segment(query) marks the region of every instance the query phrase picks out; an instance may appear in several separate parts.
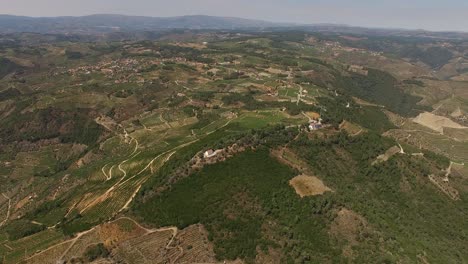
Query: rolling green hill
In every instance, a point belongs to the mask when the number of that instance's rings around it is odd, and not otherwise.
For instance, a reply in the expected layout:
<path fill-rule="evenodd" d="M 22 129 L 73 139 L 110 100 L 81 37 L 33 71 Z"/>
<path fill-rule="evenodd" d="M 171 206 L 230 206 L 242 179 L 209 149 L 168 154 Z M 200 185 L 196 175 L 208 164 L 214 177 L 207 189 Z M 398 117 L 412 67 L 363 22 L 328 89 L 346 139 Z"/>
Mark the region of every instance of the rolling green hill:
<path fill-rule="evenodd" d="M 0 126 L 0 263 L 161 263 L 464 263 L 468 259 L 466 214 L 468 207 L 468 182 L 466 133 L 468 100 L 462 67 L 467 49 L 462 40 L 396 36 L 391 33 L 346 34 L 332 29 L 318 33 L 306 29 L 261 31 L 249 30 L 169 30 L 134 34 L 134 38 L 119 31 L 111 35 L 0 34 Z M 207 17 L 170 20 L 176 25 L 195 19 L 201 24 Z M 236 22 L 242 25 L 250 21 L 221 20 L 219 27 Z M 92 17 L 76 27 L 96 22 L 100 17 Z M 448 56 L 460 56 L 456 63 Z M 110 23 L 119 17 L 106 17 Z M 26 69 L 19 65 L 35 65 Z"/>

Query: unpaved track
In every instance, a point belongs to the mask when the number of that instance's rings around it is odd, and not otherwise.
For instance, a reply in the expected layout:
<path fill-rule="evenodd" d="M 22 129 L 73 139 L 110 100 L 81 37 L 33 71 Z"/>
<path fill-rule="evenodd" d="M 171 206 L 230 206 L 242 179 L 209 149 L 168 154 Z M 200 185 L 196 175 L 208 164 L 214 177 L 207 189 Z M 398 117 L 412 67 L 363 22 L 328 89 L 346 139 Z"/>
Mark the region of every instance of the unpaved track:
<path fill-rule="evenodd" d="M 122 164 L 126 162 L 138 151 L 139 147 L 139 143 L 137 139 L 129 135 L 125 128 L 122 127 L 122 125 L 118 125 L 123 129 L 124 133 L 124 138 L 126 139 L 130 138 L 130 140 L 127 144 L 131 144 L 133 140 L 135 143 L 135 147 L 133 151 L 129 156 L 130 158 L 126 160 L 125 160 L 118 165 L 118 169 L 124 174 L 124 178 L 126 176 L 126 172 L 121 166 Z M 112 171 L 115 166 L 116 165 L 111 166 L 111 167 L 106 174 L 106 168 L 109 164 L 110 166 L 110 163 L 106 163 L 101 169 L 102 172 L 106 179 L 106 181 L 108 181 L 112 179 Z"/>
<path fill-rule="evenodd" d="M 8 201 L 8 207 L 6 216 L 4 220 L 0 223 L 0 227 L 2 227 L 8 220 L 10 216 L 11 204 L 11 199 L 9 197 L 2 193 L 3 197 L 7 199 Z"/>
<path fill-rule="evenodd" d="M 129 181 L 140 175 L 148 169 L 154 162 L 156 160 L 162 156 L 171 153 L 165 160 L 164 163 L 176 152 L 176 150 L 183 147 L 198 141 L 198 139 L 193 141 L 183 144 L 172 149 L 162 153 L 158 155 L 154 158 L 140 171 L 136 174 L 130 177 L 126 177 L 128 173 L 120 166 L 125 162 L 132 158 L 130 158 L 124 161 L 118 166 L 120 171 L 124 172 L 124 177 L 123 177 L 116 183 L 112 186 L 104 193 L 95 199 L 93 201 L 80 211 L 80 213 L 82 213 L 93 207 L 101 202 L 105 201 L 108 197 L 110 197 L 112 192 L 118 188 L 122 186 Z M 130 201 L 131 202 L 132 198 Z"/>
<path fill-rule="evenodd" d="M 448 182 L 449 181 L 449 177 L 451 173 L 452 167 L 454 165 L 464 166 L 464 163 L 456 163 L 452 161 L 450 161 L 450 164 L 446 171 L 446 172 L 445 176 L 444 181 Z"/>
<path fill-rule="evenodd" d="M 163 164 L 169 160 L 177 151 L 179 149 L 199 141 L 198 139 L 182 144 L 172 149 L 158 155 L 154 158 L 140 171 L 136 174 L 126 179 L 127 173 L 122 167 L 123 164 L 141 153 L 142 152 L 137 152 L 139 145 L 137 139 L 132 138 L 136 143 L 135 149 L 128 159 L 121 162 L 117 167 L 124 175 L 117 183 L 110 187 L 107 191 L 85 207 L 79 212 L 82 213 L 94 206 L 110 197 L 110 194 L 116 189 L 132 179 L 138 176 L 150 168 L 152 171 L 152 166 L 155 161 L 163 155 L 167 155 L 163 162 Z M 148 229 L 143 227 L 131 218 L 123 217 L 116 220 L 123 219 L 123 218 L 132 220 L 136 225 L 145 230 L 148 234 L 156 232 L 172 231 L 173 233 L 171 240 L 166 244 L 166 249 L 171 249 L 176 248 L 180 250 L 180 254 L 171 262 L 174 263 L 183 255 L 183 249 L 179 246 L 170 247 L 179 232 L 178 227 L 166 227 L 158 229 Z M 61 262 L 65 256 L 82 237 L 100 226 L 94 226 L 92 229 L 79 233 L 73 238 L 52 246 L 25 259 L 27 261 L 41 254 L 66 243 L 71 243 L 63 253 L 59 259 Z M 115 213 L 112 217 L 129 206 L 140 189 L 146 179 L 142 179 L 138 182 L 138 186 L 131 197 L 119 211 Z M 206 133 L 207 136 L 229 125 L 234 119 L 238 118 L 236 114 L 236 117 L 227 121 L 224 125 L 210 132 Z M 109 174 L 106 174 L 104 169 L 107 163 L 102 169 L 104 175 L 111 178 L 112 170 L 115 166 L 110 167 Z M 127 138 L 129 136 L 126 132 Z"/>
<path fill-rule="evenodd" d="M 109 178 L 105 180 L 111 180 L 112 178 L 112 173 L 113 169 L 115 166 L 114 164 L 109 170 L 108 174 Z"/>
<path fill-rule="evenodd" d="M 398 143 L 399 149 L 400 147 L 400 152 L 399 153 L 401 154 L 405 154 L 404 150 L 400 143 Z"/>
<path fill-rule="evenodd" d="M 112 178 L 107 175 L 105 170 L 106 166 L 110 164 L 111 163 L 108 163 L 104 165 L 101 169 L 102 172 L 106 179 L 106 181 L 110 179 L 110 178 Z"/>
<path fill-rule="evenodd" d="M 168 128 L 172 128 L 168 121 L 163 118 L 162 113 L 160 115 L 160 119 L 164 124 L 165 122 L 165 124 Z"/>
<path fill-rule="evenodd" d="M 71 243 L 64 251 L 58 259 L 56 263 L 63 263 L 64 258 L 67 254 L 80 239 L 85 235 L 95 230 L 100 226 L 96 226 L 86 231 L 81 232 L 77 234 L 74 238 L 67 240 L 63 241 L 44 250 L 40 252 L 34 254 L 23 260 L 27 261 L 55 248 L 64 244 Z M 170 246 L 173 242 L 177 235 L 179 231 L 177 227 L 170 226 L 157 229 L 149 229 L 142 226 L 137 222 L 133 219 L 128 217 L 122 217 L 113 221 L 106 222 L 109 223 L 116 222 L 122 219 L 126 219 L 131 221 L 139 228 L 143 229 L 146 233 L 145 235 L 151 234 L 157 232 L 172 231 L 172 236 L 170 240 L 165 247 L 167 249 L 177 248 Z M 180 255 L 183 253 L 183 249 L 178 246 L 181 251 Z"/>
<path fill-rule="evenodd" d="M 299 105 L 299 104 L 302 99 L 303 88 L 300 84 L 299 86 L 300 90 L 298 94 L 297 95 L 297 103 L 295 104 Z"/>

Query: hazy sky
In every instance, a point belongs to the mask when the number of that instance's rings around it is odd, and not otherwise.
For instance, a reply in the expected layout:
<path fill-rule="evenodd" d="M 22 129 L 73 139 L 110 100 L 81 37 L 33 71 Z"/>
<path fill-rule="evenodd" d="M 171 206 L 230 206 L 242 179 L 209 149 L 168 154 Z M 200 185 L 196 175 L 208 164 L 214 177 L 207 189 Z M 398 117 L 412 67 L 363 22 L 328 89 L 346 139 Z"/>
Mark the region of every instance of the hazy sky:
<path fill-rule="evenodd" d="M 259 19 L 280 22 L 317 23 L 337 23 L 361 26 L 376 27 L 411 28 L 416 29 L 468 31 L 468 0 L 328 0 L 166 0 L 27 0 L 0 0 L 0 13 L 5 14 L 36 16 L 76 16 L 100 13 L 152 16 L 202 15 L 230 16 Z"/>

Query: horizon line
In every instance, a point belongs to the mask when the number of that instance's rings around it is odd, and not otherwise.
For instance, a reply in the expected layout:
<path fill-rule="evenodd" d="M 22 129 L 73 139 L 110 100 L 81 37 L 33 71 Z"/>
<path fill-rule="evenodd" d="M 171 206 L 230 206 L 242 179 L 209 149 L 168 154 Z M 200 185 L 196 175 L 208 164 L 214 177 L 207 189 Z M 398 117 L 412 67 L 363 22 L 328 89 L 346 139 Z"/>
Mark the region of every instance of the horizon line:
<path fill-rule="evenodd" d="M 421 28 L 397 27 L 377 27 L 357 25 L 329 22 L 304 23 L 300 22 L 274 21 L 258 18 L 249 18 L 237 16 L 222 16 L 201 14 L 189 15 L 160 16 L 139 15 L 135 15 L 118 13 L 96 13 L 80 15 L 70 15 L 48 16 L 36 16 L 24 15 L 10 14 L 0 13 L 0 16 L 22 17 L 26 18 L 39 19 L 68 18 L 79 18 L 95 16 L 116 16 L 129 17 L 152 18 L 166 18 L 189 17 L 204 17 L 223 18 L 227 18 L 249 20 L 268 23 L 277 24 L 276 26 L 281 26 L 283 23 L 283 27 L 294 26 L 298 27 L 305 26 L 316 26 L 325 25 L 338 26 L 352 28 L 370 29 L 379 30 L 393 30 L 416 31 L 420 31 L 432 33 L 463 33 L 468 34 L 468 30 L 433 30 Z"/>

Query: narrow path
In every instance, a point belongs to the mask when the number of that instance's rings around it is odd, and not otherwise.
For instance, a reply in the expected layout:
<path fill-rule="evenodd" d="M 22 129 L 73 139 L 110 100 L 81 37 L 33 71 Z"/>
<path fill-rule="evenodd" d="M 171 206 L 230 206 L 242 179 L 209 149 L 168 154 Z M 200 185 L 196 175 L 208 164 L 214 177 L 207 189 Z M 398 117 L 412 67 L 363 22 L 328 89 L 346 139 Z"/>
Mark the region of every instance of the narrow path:
<path fill-rule="evenodd" d="M 442 133 L 437 133 L 421 130 L 414 130 L 402 129 L 402 131 L 409 132 L 420 132 L 432 135 L 437 135 L 439 136 L 444 134 Z"/>
<path fill-rule="evenodd" d="M 134 150 L 130 155 L 130 156 L 134 154 L 138 151 L 139 147 L 139 143 L 137 139 L 133 137 L 129 136 L 131 137 L 131 139 L 130 144 L 131 142 L 131 141 L 135 141 L 135 146 Z"/>
<path fill-rule="evenodd" d="M 6 243 L 2 244 L 10 250 L 12 251 L 15 249 L 13 248 L 7 244 Z"/>
<path fill-rule="evenodd" d="M 118 168 L 124 175 L 120 179 L 119 181 L 112 186 L 103 194 L 96 199 L 91 202 L 80 211 L 80 214 L 84 212 L 101 201 L 100 199 L 106 198 L 112 190 L 113 190 L 126 178 L 127 174 L 127 173 L 122 167 L 122 165 L 128 161 L 133 158 L 141 152 L 139 152 L 137 153 L 125 160 L 120 163 L 119 162 Z"/>
<path fill-rule="evenodd" d="M 399 153 L 401 154 L 405 154 L 404 150 L 400 143 L 398 143 L 399 149 L 400 147 L 400 152 Z"/>
<path fill-rule="evenodd" d="M 234 119 L 230 119 L 227 123 L 220 127 L 210 132 L 206 133 L 206 135 L 209 135 L 225 127 L 231 123 Z"/>
<path fill-rule="evenodd" d="M 113 168 L 117 165 L 113 165 L 109 170 L 108 174 L 109 178 L 105 180 L 111 180 L 112 178 L 112 172 Z"/>
<path fill-rule="evenodd" d="M 123 177 L 116 183 L 112 186 L 104 193 L 95 199 L 91 202 L 84 208 L 80 211 L 80 215 L 81 214 L 98 204 L 106 200 L 114 190 L 122 186 L 129 181 L 140 175 L 150 167 L 154 162 L 156 160 L 162 156 L 167 154 L 168 153 L 173 152 L 165 159 L 164 163 L 174 154 L 176 150 L 194 142 L 198 141 L 198 139 L 178 146 L 172 149 L 162 153 L 158 155 L 154 158 L 140 171 L 136 174 L 130 177 L 126 178 L 127 174 L 127 172 L 120 166 L 125 162 L 127 161 L 132 158 L 129 158 L 128 160 L 124 161 L 120 164 L 119 165 L 119 170 L 123 171 L 125 176 Z"/>
<path fill-rule="evenodd" d="M 121 162 L 122 163 L 118 164 L 118 169 L 125 175 L 122 177 L 126 177 L 126 172 L 121 166 L 130 159 L 132 158 L 132 157 L 137 151 L 139 147 L 139 143 L 137 139 L 128 135 L 128 134 L 125 129 L 125 138 L 131 138 L 130 143 L 133 141 L 135 141 L 135 147 L 133 151 L 130 155 L 130 158 Z M 107 174 L 105 168 L 111 163 L 106 163 L 101 169 L 101 170 L 103 174 L 106 178 L 106 181 L 108 181 L 112 179 L 112 172 L 113 168 L 117 165 L 112 165 Z"/>
<path fill-rule="evenodd" d="M 106 181 L 109 180 L 109 176 L 106 174 L 105 169 L 106 166 L 110 164 L 108 163 L 104 165 L 101 169 L 102 172 L 106 179 Z"/>
<path fill-rule="evenodd" d="M 452 161 L 450 161 L 450 164 L 446 171 L 445 178 L 442 180 L 445 182 L 449 182 L 449 177 L 451 173 L 452 167 L 453 165 L 457 165 L 464 166 L 464 163 L 456 163 Z"/>
<path fill-rule="evenodd" d="M 4 220 L 0 223 L 0 227 L 2 227 L 8 220 L 10 216 L 11 204 L 11 199 L 9 197 L 2 193 L 3 197 L 7 199 L 8 201 L 8 207 L 6 216 Z"/>
<path fill-rule="evenodd" d="M 310 116 L 306 115 L 304 111 L 301 111 L 301 113 L 304 117 L 308 118 L 309 122 L 312 122 L 312 118 Z"/>
<path fill-rule="evenodd" d="M 128 208 L 128 207 L 138 193 L 142 186 L 141 183 L 136 189 L 132 195 L 127 201 L 122 208 L 118 210 L 117 214 Z"/>
<path fill-rule="evenodd" d="M 94 230 L 97 227 L 95 227 L 91 229 L 77 234 L 76 237 L 70 240 L 71 242 L 70 246 L 66 249 L 60 257 L 59 260 L 60 262 L 58 263 L 64 263 L 63 260 L 63 259 L 66 255 L 76 243 L 82 236 Z M 34 255 L 30 257 L 32 258 Z M 69 241 L 64 241 L 67 242 Z M 61 244 L 63 244 L 62 242 Z M 48 248 L 47 250 L 49 250 Z"/>
<path fill-rule="evenodd" d="M 168 122 L 168 121 L 163 118 L 162 113 L 160 115 L 160 119 L 164 124 L 165 122 L 165 124 L 168 128 L 172 128 L 172 127 Z"/>
<path fill-rule="evenodd" d="M 433 114 L 437 112 L 444 104 L 445 103 L 442 103 L 434 109 L 431 113 L 433 113 Z"/>
<path fill-rule="evenodd" d="M 129 158 L 121 162 L 117 166 L 118 168 L 124 175 L 118 182 L 113 185 L 104 193 L 95 199 L 79 212 L 82 213 L 111 197 L 111 193 L 131 180 L 137 177 L 149 169 L 153 170 L 152 167 L 155 161 L 160 158 L 164 157 L 162 164 L 166 163 L 177 151 L 179 149 L 198 141 L 198 139 L 185 143 L 159 154 L 150 161 L 148 163 L 144 168 L 134 175 L 128 177 L 126 170 L 122 167 L 124 163 L 141 153 L 137 151 L 139 147 L 138 140 L 134 139 L 136 144 L 135 150 Z M 59 244 L 55 245 L 28 258 L 26 260 L 30 259 L 35 256 L 51 249 L 59 245 L 63 245 L 65 243 L 70 243 L 70 244 L 60 257 L 59 260 L 63 260 L 66 255 L 83 236 L 97 228 L 97 226 L 89 230 L 77 234 L 75 238 L 65 241 Z M 178 233 L 178 227 L 167 227 L 153 230 L 144 229 L 148 232 L 161 232 L 169 230 L 173 232 L 172 239 L 166 244 L 166 249 L 178 248 L 181 252 L 172 262 L 175 262 L 183 253 L 183 249 L 178 246 L 172 247 L 171 246 Z M 147 178 L 148 177 L 144 177 L 136 182 L 138 186 L 124 205 L 118 212 L 113 213 L 112 217 L 128 207 L 136 196 L 142 185 Z M 112 178 L 112 169 L 117 165 L 113 165 L 109 170 L 109 173 L 106 173 L 106 165 L 101 169 L 106 178 Z M 204 135 L 208 135 L 217 131 L 225 127 L 237 118 L 237 114 L 236 117 L 227 121 L 224 125 Z M 130 137 L 127 132 L 125 137 Z"/>
<path fill-rule="evenodd" d="M 86 231 L 81 232 L 75 235 L 76 237 L 63 241 L 60 243 L 53 245 L 46 249 L 42 251 L 36 253 L 23 260 L 27 261 L 32 259 L 59 246 L 69 243 L 70 244 L 64 251 L 60 256 L 57 263 L 63 263 L 64 258 L 67 254 L 80 239 L 85 235 L 93 231 L 101 225 L 98 225 Z M 139 228 L 145 231 L 147 235 L 157 232 L 161 232 L 172 231 L 172 236 L 170 240 L 165 247 L 167 249 L 176 248 L 170 246 L 178 234 L 179 230 L 177 227 L 172 226 L 155 229 L 149 229 L 144 227 L 133 219 L 128 217 L 122 217 L 113 221 L 109 221 L 106 223 L 111 223 L 116 222 L 122 219 L 126 219 L 131 221 Z M 178 249 L 182 250 L 179 246 Z"/>
<path fill-rule="evenodd" d="M 298 94 L 297 97 L 297 105 L 299 104 L 302 99 L 303 93 L 303 88 L 300 84 L 299 87 L 300 89 Z"/>
<path fill-rule="evenodd" d="M 363 131 L 362 127 L 360 130 L 350 136 L 357 136 L 363 132 Z"/>

